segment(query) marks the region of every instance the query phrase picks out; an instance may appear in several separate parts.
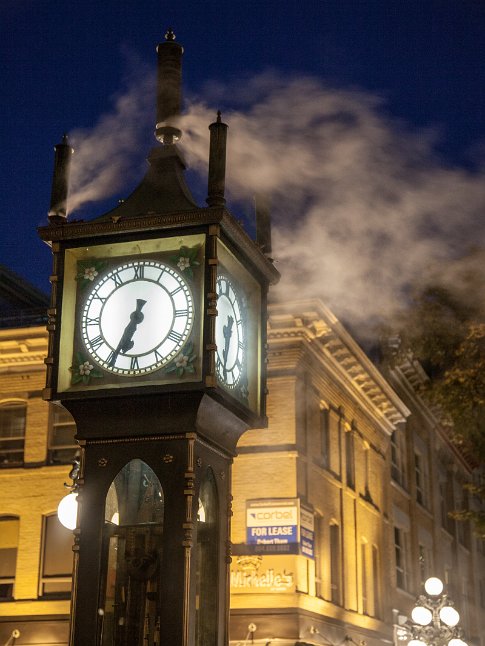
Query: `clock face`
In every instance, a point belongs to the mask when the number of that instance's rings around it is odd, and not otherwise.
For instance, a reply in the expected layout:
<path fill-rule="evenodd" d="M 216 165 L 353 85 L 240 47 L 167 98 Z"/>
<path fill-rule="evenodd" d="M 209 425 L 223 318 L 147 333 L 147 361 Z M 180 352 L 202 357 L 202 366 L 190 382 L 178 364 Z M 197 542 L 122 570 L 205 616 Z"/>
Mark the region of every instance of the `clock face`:
<path fill-rule="evenodd" d="M 216 342 L 217 348 L 216 367 L 218 376 L 222 383 L 232 389 L 238 385 L 242 378 L 246 357 L 246 332 L 244 322 L 244 315 L 242 307 L 242 297 L 234 283 L 224 275 L 218 275 L 216 289 L 218 297 L 217 303 Z"/>
<path fill-rule="evenodd" d="M 192 328 L 194 313 L 192 294 L 185 280 L 177 271 L 160 261 L 140 259 L 124 262 L 101 276 L 99 280 L 92 285 L 81 314 L 81 333 L 83 342 L 89 354 L 97 364 L 105 370 L 117 375 L 132 377 L 152 372 L 164 366 L 176 356 L 186 343 Z"/>

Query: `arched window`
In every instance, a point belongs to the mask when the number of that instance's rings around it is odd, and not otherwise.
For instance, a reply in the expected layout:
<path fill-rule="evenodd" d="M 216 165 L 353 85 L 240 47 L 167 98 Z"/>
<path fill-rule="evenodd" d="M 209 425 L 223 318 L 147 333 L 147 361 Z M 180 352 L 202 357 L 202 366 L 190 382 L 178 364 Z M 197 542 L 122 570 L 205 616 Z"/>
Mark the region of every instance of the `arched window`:
<path fill-rule="evenodd" d="M 216 484 L 214 474 L 211 468 L 209 467 L 201 484 L 199 494 L 199 509 L 197 527 L 197 562 L 196 585 L 196 613 L 195 642 L 196 646 L 213 646 L 217 641 L 218 591 L 219 549 L 219 508 Z"/>
<path fill-rule="evenodd" d="M 72 584 L 72 576 L 73 554 L 72 550 L 73 540 L 73 532 L 61 525 L 56 512 L 43 518 L 43 526 L 42 557 L 41 565 L 40 596 L 69 596 Z"/>
<path fill-rule="evenodd" d="M 108 490 L 105 505 L 105 523 L 103 537 L 103 560 L 105 573 L 101 597 L 99 636 L 98 643 L 102 646 L 114 646 L 118 644 L 158 644 L 160 631 L 160 604 L 159 573 L 162 554 L 162 545 L 164 502 L 161 484 L 152 469 L 140 459 L 131 460 L 117 475 Z"/>
<path fill-rule="evenodd" d="M 19 527 L 19 517 L 11 516 L 0 517 L 0 601 L 5 601 L 13 599 L 16 568 Z"/>
<path fill-rule="evenodd" d="M 22 466 L 24 459 L 25 425 L 26 421 L 26 405 L 24 401 L 20 400 L 13 400 L 0 403 L 0 467 L 4 468 Z"/>

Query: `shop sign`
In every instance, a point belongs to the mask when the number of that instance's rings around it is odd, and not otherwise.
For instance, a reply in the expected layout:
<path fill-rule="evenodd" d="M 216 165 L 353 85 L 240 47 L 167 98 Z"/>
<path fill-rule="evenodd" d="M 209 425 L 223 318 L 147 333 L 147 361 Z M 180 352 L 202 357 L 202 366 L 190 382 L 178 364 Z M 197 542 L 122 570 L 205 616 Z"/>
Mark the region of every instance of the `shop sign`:
<path fill-rule="evenodd" d="M 230 578 L 231 593 L 290 593 L 296 591 L 294 560 L 290 558 L 248 555 L 234 558 L 231 565 Z"/>

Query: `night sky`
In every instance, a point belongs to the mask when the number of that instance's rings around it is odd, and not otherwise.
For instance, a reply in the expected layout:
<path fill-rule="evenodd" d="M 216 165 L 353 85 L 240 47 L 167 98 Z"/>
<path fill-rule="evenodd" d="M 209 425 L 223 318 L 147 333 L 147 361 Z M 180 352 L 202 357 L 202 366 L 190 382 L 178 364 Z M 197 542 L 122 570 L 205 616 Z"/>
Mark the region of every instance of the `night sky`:
<path fill-rule="evenodd" d="M 399 168 L 433 164 L 434 174 L 446 172 L 459 179 L 461 188 L 482 185 L 485 154 L 485 3 L 480 0 L 261 0 L 177 1 L 151 0 L 0 0 L 0 75 L 2 91 L 1 146 L 1 176 L 0 261 L 47 292 L 51 263 L 49 250 L 37 237 L 36 228 L 46 222 L 53 165 L 53 147 L 65 132 L 83 132 L 86 138 L 113 111 L 116 100 L 138 84 L 141 77 L 155 80 L 155 47 L 170 25 L 184 47 L 184 94 L 188 102 L 205 101 L 211 114 L 220 108 L 228 115 L 231 137 L 239 121 L 230 119 L 231 111 L 241 108 L 244 114 L 251 114 L 251 80 L 266 72 L 281 85 L 288 79 L 313 79 L 320 91 L 342 92 L 364 97 L 377 122 L 402 141 L 414 140 L 413 149 Z M 103 202 L 84 202 L 73 216 L 88 218 L 114 207 L 118 196 L 128 194 L 143 176 L 137 165 L 153 144 L 154 106 L 143 107 L 135 134 L 128 144 L 111 154 L 133 155 L 135 173 L 115 195 L 94 194 Z M 294 105 L 291 118 L 297 125 L 299 112 Z M 421 140 L 427 150 L 417 153 Z M 432 181 L 421 173 L 419 181 Z M 312 181 L 319 182 L 316 167 Z M 304 196 L 296 206 L 301 212 Z"/>

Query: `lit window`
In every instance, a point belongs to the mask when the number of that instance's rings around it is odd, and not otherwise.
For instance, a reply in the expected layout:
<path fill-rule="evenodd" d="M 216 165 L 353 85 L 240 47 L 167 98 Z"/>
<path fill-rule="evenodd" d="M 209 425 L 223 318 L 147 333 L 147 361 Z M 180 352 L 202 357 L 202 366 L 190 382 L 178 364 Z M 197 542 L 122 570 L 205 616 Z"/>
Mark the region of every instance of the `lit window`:
<path fill-rule="evenodd" d="M 79 448 L 74 438 L 76 431 L 76 426 L 74 420 L 68 411 L 62 407 L 57 405 L 51 405 L 50 414 L 50 426 L 48 452 L 48 460 L 49 464 L 68 464 L 72 462 L 76 452 Z"/>
<path fill-rule="evenodd" d="M 43 530 L 43 545 L 40 590 L 40 596 L 53 595 L 59 595 L 66 596 L 70 594 L 72 582 L 71 578 L 73 558 L 72 548 L 73 542 L 73 533 L 62 525 L 59 520 L 57 514 L 54 514 L 44 517 Z"/>
<path fill-rule="evenodd" d="M 11 401 L 0 404 L 0 467 L 4 468 L 22 466 L 24 459 L 25 425 L 26 421 L 26 406 L 25 402 L 15 401 Z"/>
<path fill-rule="evenodd" d="M 13 599 L 16 567 L 19 526 L 19 518 L 11 516 L 0 517 L 0 601 L 4 601 Z"/>

